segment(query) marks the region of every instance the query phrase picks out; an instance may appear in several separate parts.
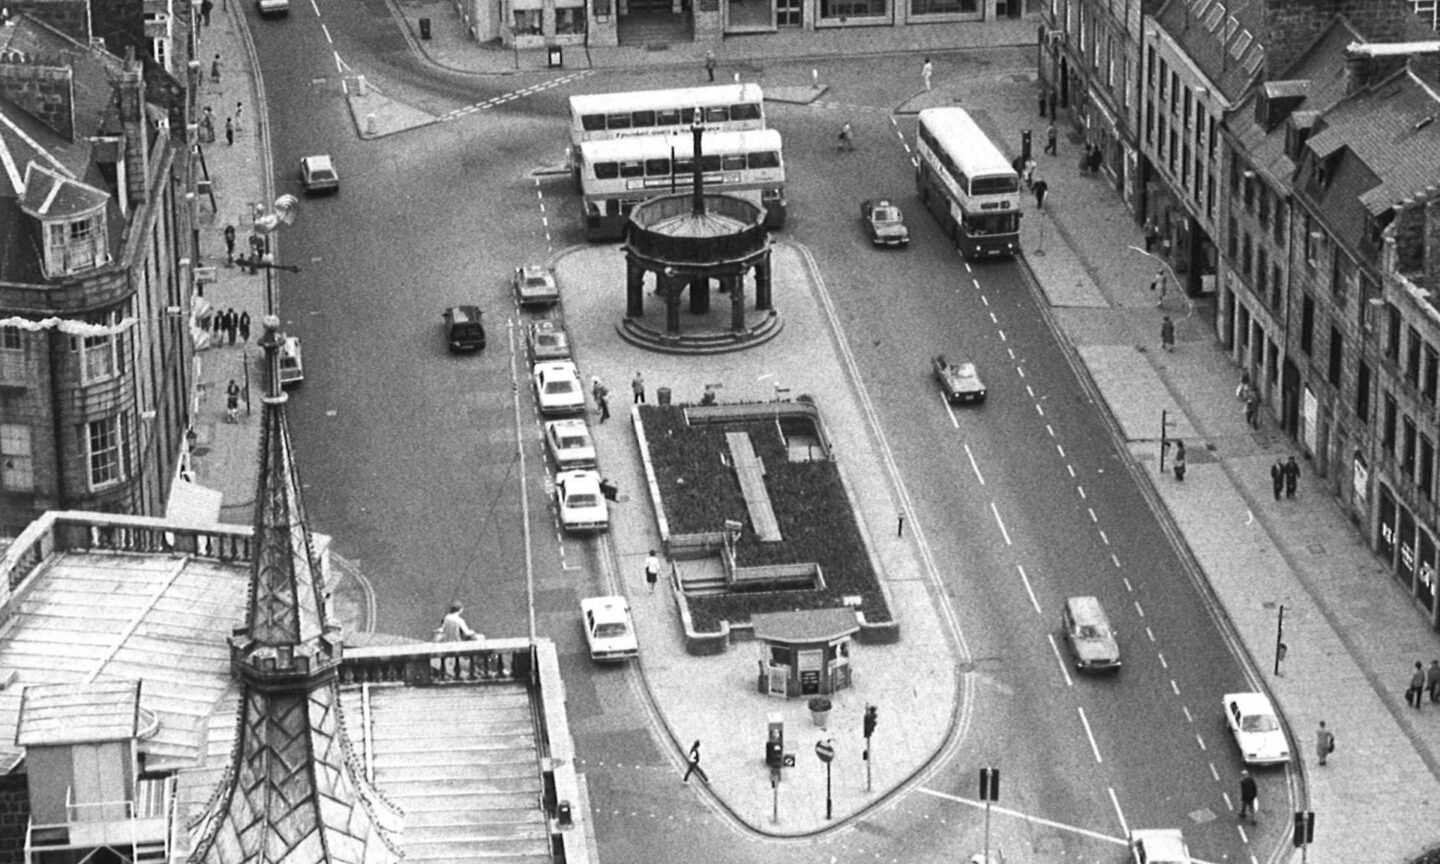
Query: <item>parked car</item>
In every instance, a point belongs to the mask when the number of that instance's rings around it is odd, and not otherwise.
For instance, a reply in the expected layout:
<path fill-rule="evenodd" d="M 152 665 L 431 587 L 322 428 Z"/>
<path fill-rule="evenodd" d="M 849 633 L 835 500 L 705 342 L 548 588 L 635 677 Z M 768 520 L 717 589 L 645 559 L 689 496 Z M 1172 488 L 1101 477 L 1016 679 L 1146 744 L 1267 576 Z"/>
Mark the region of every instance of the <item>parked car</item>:
<path fill-rule="evenodd" d="M 591 658 L 596 661 L 621 661 L 638 656 L 638 643 L 627 599 L 619 596 L 606 596 L 581 599 L 581 609 L 586 638 Z"/>
<path fill-rule="evenodd" d="M 552 305 L 558 302 L 560 298 L 558 286 L 552 272 L 546 266 L 533 264 L 516 268 L 512 281 L 517 301 L 522 307 L 531 306 Z"/>
<path fill-rule="evenodd" d="M 448 308 L 443 314 L 445 336 L 448 349 L 452 352 L 475 351 L 486 347 L 487 339 L 482 320 L 482 312 L 478 307 L 471 305 L 461 305 Z"/>
<path fill-rule="evenodd" d="M 585 467 L 594 467 L 596 463 L 596 454 L 592 438 L 585 420 L 572 418 L 546 422 L 544 436 L 547 449 L 558 468 L 562 470 Z"/>
<path fill-rule="evenodd" d="M 528 333 L 528 341 L 533 363 L 552 360 L 569 359 L 571 355 L 568 333 L 562 324 L 553 320 L 546 319 L 534 322 L 530 327 Z"/>
<path fill-rule="evenodd" d="M 940 384 L 945 397 L 949 403 L 976 402 L 985 402 L 987 391 L 973 363 L 951 363 L 942 355 L 937 355 L 932 360 L 932 368 L 934 376 Z"/>
<path fill-rule="evenodd" d="M 280 367 L 279 371 L 281 387 L 285 387 L 300 383 L 304 380 L 304 371 L 301 344 L 299 337 L 280 334 L 280 346 L 279 353 Z"/>
<path fill-rule="evenodd" d="M 575 365 L 569 361 L 554 361 L 534 364 L 533 375 L 539 411 L 543 415 L 569 414 L 583 411 L 585 407 L 585 398 Z"/>
<path fill-rule="evenodd" d="M 1222 699 L 1227 725 L 1239 748 L 1244 762 L 1248 764 L 1283 764 L 1290 760 L 1289 741 L 1269 700 L 1262 692 L 1226 693 Z"/>
<path fill-rule="evenodd" d="M 257 0 L 257 8 L 261 17 L 282 16 L 287 16 L 290 8 L 289 4 L 289 0 Z"/>
<path fill-rule="evenodd" d="M 1135 864 L 1192 864 L 1192 859 L 1180 829 L 1134 829 L 1130 836 L 1130 846 Z"/>
<path fill-rule="evenodd" d="M 578 532 L 589 532 L 608 530 L 608 506 L 600 488 L 600 477 L 596 471 L 588 469 L 578 469 L 557 473 L 555 481 L 556 496 L 562 528 L 567 531 Z"/>
<path fill-rule="evenodd" d="M 903 213 L 900 208 L 887 199 L 871 199 L 863 202 L 861 206 L 861 215 L 871 242 L 878 246 L 907 246 L 910 240 L 908 229 L 905 223 Z"/>
<path fill-rule="evenodd" d="M 306 156 L 301 159 L 300 175 L 305 192 L 311 194 L 327 191 L 338 192 L 339 178 L 332 159 L 329 155 L 321 154 Z"/>
<path fill-rule="evenodd" d="M 1117 671 L 1121 665 L 1118 643 L 1105 613 L 1097 598 L 1090 596 L 1069 597 L 1062 608 L 1062 628 L 1075 656 L 1077 668 L 1082 671 Z"/>

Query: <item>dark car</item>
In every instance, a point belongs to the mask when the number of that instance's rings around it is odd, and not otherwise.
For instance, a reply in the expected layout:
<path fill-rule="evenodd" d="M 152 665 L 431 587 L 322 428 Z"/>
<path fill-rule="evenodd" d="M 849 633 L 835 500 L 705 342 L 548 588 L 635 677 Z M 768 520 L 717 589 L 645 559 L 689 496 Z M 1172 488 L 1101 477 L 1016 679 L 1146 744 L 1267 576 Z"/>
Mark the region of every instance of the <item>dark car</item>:
<path fill-rule="evenodd" d="M 883 199 L 871 199 L 863 202 L 861 206 L 862 217 L 872 244 L 879 246 L 906 246 L 909 242 L 909 234 L 901 209 L 889 200 Z"/>
<path fill-rule="evenodd" d="M 451 352 L 474 351 L 482 349 L 486 346 L 486 335 L 482 321 L 482 312 L 478 307 L 471 305 L 462 305 L 449 308 L 443 314 L 445 335 L 448 348 Z"/>

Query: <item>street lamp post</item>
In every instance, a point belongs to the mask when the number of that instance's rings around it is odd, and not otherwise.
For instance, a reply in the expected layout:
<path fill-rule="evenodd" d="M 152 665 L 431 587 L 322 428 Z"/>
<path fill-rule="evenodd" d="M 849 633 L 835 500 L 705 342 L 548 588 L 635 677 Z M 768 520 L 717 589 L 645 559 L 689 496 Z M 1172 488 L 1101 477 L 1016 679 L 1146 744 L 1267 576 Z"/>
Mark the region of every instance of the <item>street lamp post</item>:
<path fill-rule="evenodd" d="M 293 224 L 298 208 L 298 201 L 293 195 L 285 194 L 276 199 L 270 212 L 265 212 L 264 205 L 255 205 L 253 223 L 254 233 L 265 241 L 263 254 L 258 249 L 256 259 L 250 263 L 253 268 L 265 269 L 265 316 L 278 316 L 278 299 L 275 292 L 272 270 L 278 269 L 299 273 L 299 267 L 292 265 L 279 265 L 274 263 L 270 235 L 275 234 L 281 226 Z"/>

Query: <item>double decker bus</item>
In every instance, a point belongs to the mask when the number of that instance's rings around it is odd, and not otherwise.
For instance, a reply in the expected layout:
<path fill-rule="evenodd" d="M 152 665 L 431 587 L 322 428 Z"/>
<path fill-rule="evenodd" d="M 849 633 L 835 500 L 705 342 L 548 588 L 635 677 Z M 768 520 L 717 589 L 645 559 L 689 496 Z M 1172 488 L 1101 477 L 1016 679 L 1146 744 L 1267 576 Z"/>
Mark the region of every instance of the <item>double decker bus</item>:
<path fill-rule="evenodd" d="M 691 189 L 695 167 L 692 134 L 677 134 L 585 142 L 580 145 L 576 162 L 580 181 L 586 238 L 592 240 L 622 239 L 629 212 L 634 205 L 653 197 Z M 786 219 L 785 173 L 780 133 L 774 129 L 707 133 L 702 137 L 700 169 L 706 189 L 744 198 L 766 209 L 766 227 L 781 229 Z"/>
<path fill-rule="evenodd" d="M 631 92 L 575 95 L 570 97 L 570 132 L 572 169 L 580 145 L 585 142 L 631 137 L 674 134 L 689 130 L 698 110 L 706 131 L 746 131 L 766 128 L 762 88 L 756 83 L 745 83 Z"/>
<path fill-rule="evenodd" d="M 923 109 L 919 115 L 917 138 L 918 161 L 916 178 L 918 194 L 966 258 L 1013 255 L 1019 250 L 1020 178 L 1016 170 L 964 109 L 951 107 Z"/>

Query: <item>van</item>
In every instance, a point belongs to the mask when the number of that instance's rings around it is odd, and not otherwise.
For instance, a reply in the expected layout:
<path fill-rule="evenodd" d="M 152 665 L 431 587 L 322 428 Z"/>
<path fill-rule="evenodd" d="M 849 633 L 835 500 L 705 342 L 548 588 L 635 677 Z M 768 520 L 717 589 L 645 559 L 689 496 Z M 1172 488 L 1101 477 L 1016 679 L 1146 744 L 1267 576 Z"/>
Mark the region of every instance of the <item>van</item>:
<path fill-rule="evenodd" d="M 1092 596 L 1080 596 L 1067 599 L 1062 609 L 1062 627 L 1075 655 L 1077 669 L 1084 671 L 1117 671 L 1121 664 L 1118 645 L 1107 617 L 1098 599 Z"/>

